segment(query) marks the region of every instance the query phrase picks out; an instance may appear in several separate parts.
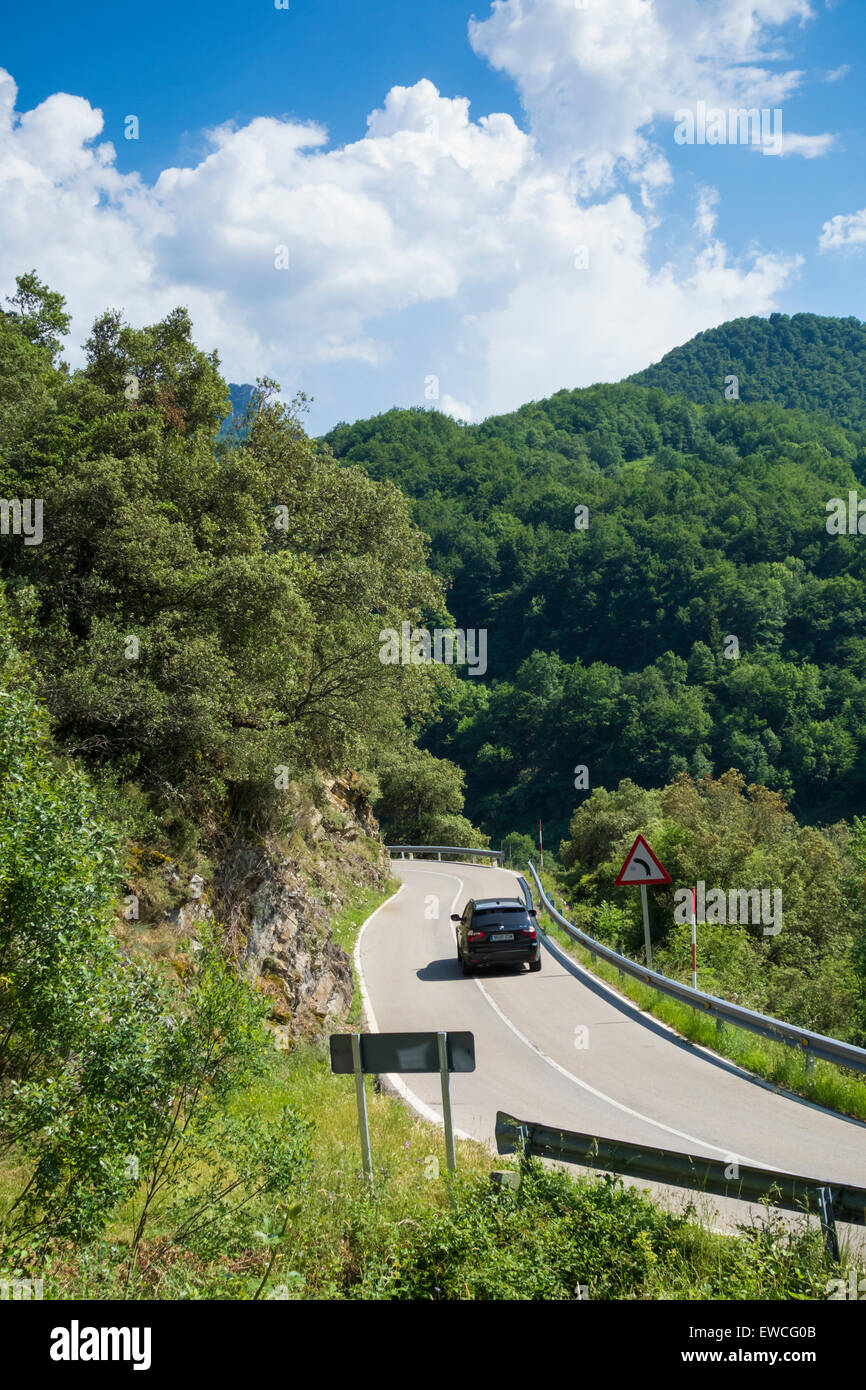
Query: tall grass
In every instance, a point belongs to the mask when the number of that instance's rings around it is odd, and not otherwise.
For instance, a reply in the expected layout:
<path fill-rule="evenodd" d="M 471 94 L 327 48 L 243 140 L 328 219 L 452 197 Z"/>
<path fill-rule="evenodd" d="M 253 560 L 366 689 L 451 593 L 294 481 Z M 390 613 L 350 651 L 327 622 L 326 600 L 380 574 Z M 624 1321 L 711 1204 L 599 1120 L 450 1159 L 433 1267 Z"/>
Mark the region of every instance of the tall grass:
<path fill-rule="evenodd" d="M 217 1248 L 173 1239 L 158 1214 L 131 1286 L 123 1288 L 124 1261 L 132 1224 L 123 1213 L 102 1241 L 82 1251 L 60 1246 L 52 1252 L 50 1268 L 29 1271 L 46 1279 L 46 1298 L 255 1299 L 264 1298 L 348 1300 L 603 1299 L 823 1299 L 837 1270 L 828 1269 L 819 1234 L 803 1222 L 792 1229 L 769 1214 L 737 1239 L 712 1231 L 692 1206 L 677 1214 L 663 1209 L 642 1192 L 609 1177 L 573 1177 L 533 1162 L 516 1192 L 494 1187 L 488 1174 L 497 1161 L 479 1144 L 458 1143 L 458 1175 L 447 1178 L 442 1130 L 414 1117 L 395 1098 L 367 1091 L 375 1179 L 372 1193 L 361 1170 L 353 1078 L 331 1075 L 322 1042 L 274 1058 L 270 1072 L 236 1102 L 238 1112 L 276 1118 L 286 1103 L 305 1112 L 314 1125 L 311 1168 L 274 1208 L 257 1212 Z"/>

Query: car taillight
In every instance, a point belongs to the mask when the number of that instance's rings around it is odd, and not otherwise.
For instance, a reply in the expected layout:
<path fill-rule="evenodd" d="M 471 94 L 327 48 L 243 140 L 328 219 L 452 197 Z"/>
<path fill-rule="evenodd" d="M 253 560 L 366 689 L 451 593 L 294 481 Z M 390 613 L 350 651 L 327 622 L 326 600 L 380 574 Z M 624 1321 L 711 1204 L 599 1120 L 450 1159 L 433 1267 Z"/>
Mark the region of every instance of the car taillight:
<path fill-rule="evenodd" d="M 535 927 L 530 927 L 528 928 L 521 928 L 521 935 L 533 939 L 536 937 L 536 931 Z"/>
<path fill-rule="evenodd" d="M 467 932 L 467 941 L 476 941 L 484 939 L 484 932 Z"/>

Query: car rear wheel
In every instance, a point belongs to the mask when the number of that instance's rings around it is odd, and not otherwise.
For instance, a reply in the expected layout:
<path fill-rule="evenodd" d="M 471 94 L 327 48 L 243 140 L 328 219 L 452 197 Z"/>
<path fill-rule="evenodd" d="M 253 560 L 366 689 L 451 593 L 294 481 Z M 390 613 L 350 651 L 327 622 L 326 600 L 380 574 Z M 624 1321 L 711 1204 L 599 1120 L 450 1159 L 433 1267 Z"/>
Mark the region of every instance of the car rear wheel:
<path fill-rule="evenodd" d="M 459 957 L 462 969 L 463 976 L 469 976 L 473 974 L 473 967 L 469 965 L 461 953 L 459 953 Z"/>
<path fill-rule="evenodd" d="M 539 972 L 542 967 L 542 961 L 540 953 L 538 959 L 530 962 L 529 967 L 530 971 L 534 973 Z"/>

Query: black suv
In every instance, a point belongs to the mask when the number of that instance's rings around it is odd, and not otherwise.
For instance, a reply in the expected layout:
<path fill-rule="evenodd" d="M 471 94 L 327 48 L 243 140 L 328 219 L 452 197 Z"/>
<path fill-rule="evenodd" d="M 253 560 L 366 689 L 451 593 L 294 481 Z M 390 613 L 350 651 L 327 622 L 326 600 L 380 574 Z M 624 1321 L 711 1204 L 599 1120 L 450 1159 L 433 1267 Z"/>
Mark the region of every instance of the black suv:
<path fill-rule="evenodd" d="M 535 923 L 536 911 L 519 899 L 468 900 L 462 915 L 452 914 L 451 920 L 457 923 L 457 951 L 464 975 L 470 975 L 476 967 L 500 964 L 516 964 L 528 962 L 530 971 L 537 972 L 541 970 L 541 947 Z"/>

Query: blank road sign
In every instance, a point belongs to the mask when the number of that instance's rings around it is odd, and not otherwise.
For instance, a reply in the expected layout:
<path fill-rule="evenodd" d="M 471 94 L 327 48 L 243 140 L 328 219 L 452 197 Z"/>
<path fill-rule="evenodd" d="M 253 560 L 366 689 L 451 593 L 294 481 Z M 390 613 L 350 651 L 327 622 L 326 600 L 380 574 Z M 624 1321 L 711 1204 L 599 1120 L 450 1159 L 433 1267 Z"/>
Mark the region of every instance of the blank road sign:
<path fill-rule="evenodd" d="M 369 1074 L 406 1073 L 440 1073 L 437 1032 L 419 1032 L 414 1033 L 373 1033 L 360 1035 L 360 1047 L 362 1071 Z M 474 1035 L 470 1032 L 450 1032 L 446 1033 L 446 1047 L 449 1072 L 471 1072 L 475 1070 Z M 330 1039 L 331 1071 L 335 1074 L 351 1074 L 354 1070 L 352 1055 L 352 1034 L 333 1034 Z"/>

